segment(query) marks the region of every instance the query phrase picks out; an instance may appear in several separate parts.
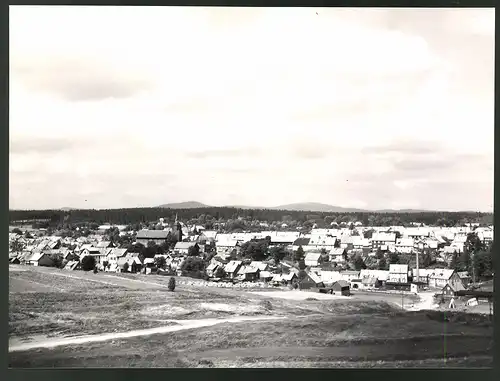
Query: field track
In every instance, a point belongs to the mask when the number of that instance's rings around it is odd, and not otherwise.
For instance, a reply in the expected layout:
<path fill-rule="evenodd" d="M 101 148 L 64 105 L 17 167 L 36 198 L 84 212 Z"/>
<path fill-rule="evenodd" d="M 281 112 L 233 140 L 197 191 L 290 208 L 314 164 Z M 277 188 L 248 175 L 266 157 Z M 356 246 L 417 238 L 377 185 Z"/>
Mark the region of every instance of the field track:
<path fill-rule="evenodd" d="M 272 320 L 285 319 L 285 317 L 273 317 L 268 316 L 264 317 L 239 317 L 227 319 L 208 319 L 184 321 L 171 321 L 178 324 L 177 325 L 125 332 L 106 334 L 91 335 L 78 337 L 72 337 L 60 339 L 36 340 L 26 343 L 20 343 L 16 340 L 12 340 L 13 345 L 9 345 L 9 352 L 18 352 L 41 348 L 51 348 L 70 345 L 77 345 L 89 343 L 109 341 L 111 340 L 152 335 L 211 326 L 223 323 L 235 323 L 247 321 L 266 320 Z"/>

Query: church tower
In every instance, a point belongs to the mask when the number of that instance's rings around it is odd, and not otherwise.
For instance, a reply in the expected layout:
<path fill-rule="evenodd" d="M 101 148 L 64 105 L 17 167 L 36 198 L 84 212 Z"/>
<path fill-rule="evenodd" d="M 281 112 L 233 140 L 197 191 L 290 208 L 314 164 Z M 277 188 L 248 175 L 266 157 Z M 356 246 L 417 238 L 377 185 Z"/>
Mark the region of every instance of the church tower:
<path fill-rule="evenodd" d="M 178 242 L 182 242 L 182 226 L 180 222 L 179 220 L 178 222 L 178 216 L 176 212 L 175 223 L 174 222 L 175 235 L 176 237 Z"/>

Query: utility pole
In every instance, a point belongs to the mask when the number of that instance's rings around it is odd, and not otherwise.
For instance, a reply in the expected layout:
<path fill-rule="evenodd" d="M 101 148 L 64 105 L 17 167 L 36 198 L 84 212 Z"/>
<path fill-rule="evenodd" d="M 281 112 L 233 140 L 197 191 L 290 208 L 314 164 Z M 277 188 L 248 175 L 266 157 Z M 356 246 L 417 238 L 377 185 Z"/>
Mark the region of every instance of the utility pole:
<path fill-rule="evenodd" d="M 476 250 L 472 251 L 471 259 L 472 265 L 472 278 L 473 284 L 474 286 L 476 282 L 475 275 L 475 266 L 474 259 L 475 255 L 475 251 Z"/>

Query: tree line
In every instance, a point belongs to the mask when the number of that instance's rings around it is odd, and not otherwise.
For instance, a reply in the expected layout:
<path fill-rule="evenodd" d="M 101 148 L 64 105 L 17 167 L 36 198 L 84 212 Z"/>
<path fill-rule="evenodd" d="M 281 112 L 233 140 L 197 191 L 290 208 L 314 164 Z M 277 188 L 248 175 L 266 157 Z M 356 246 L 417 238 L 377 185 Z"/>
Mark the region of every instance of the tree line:
<path fill-rule="evenodd" d="M 282 228 L 284 223 L 288 229 L 300 226 L 311 227 L 315 225 L 319 227 L 329 227 L 332 223 L 343 224 L 349 224 L 359 221 L 365 226 L 408 226 L 413 223 L 440 226 L 462 226 L 468 223 L 478 223 L 485 225 L 494 223 L 492 213 L 466 212 L 411 212 L 406 213 L 390 212 L 385 213 L 369 212 L 358 212 L 346 213 L 295 211 L 260 209 L 242 209 L 226 207 L 209 207 L 207 208 L 183 209 L 150 208 L 106 209 L 97 210 L 91 209 L 66 211 L 58 210 L 9 210 L 10 223 L 13 224 L 17 221 L 31 221 L 39 227 L 54 227 L 71 224 L 93 224 L 144 225 L 149 226 L 152 222 L 163 218 L 168 222 L 173 223 L 176 215 L 184 222 L 198 223 L 208 229 L 221 228 L 221 223 L 225 223 L 227 230 L 255 230 L 262 229 L 258 222 L 274 223 L 276 228 Z"/>

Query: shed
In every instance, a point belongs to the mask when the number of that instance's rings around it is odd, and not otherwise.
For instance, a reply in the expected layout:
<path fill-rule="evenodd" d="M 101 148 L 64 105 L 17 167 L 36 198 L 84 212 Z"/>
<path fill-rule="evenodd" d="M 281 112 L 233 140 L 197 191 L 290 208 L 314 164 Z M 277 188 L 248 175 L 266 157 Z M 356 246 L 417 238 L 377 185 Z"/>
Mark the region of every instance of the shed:
<path fill-rule="evenodd" d="M 350 284 L 346 281 L 342 280 L 338 280 L 340 281 L 335 282 L 331 287 L 333 291 L 338 292 L 345 296 L 349 296 L 350 294 Z"/>

